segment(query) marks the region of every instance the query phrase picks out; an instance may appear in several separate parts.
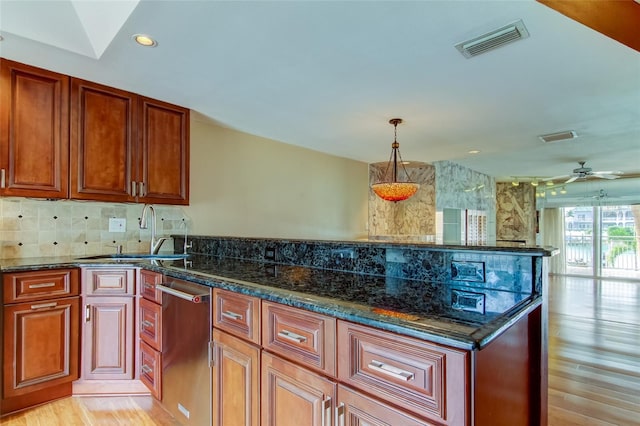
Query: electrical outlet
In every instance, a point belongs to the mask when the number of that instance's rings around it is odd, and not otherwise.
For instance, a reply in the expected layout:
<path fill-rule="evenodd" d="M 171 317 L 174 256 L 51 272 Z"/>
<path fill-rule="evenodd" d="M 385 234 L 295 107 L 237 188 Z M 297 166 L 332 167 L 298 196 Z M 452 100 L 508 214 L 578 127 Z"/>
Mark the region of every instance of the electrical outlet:
<path fill-rule="evenodd" d="M 271 261 L 275 261 L 276 255 L 276 248 L 274 247 L 266 247 L 265 250 L 264 255 L 264 259 L 267 260 Z"/>
<path fill-rule="evenodd" d="M 115 218 L 109 218 L 109 232 L 115 232 L 124 233 L 126 230 L 126 219 L 124 218 L 117 218 L 113 217 Z"/>
<path fill-rule="evenodd" d="M 344 249 L 335 249 L 331 250 L 330 254 L 331 258 L 331 266 L 343 268 L 352 268 L 354 264 L 354 259 L 355 255 L 354 250 L 350 248 Z"/>
<path fill-rule="evenodd" d="M 460 281 L 485 282 L 485 267 L 484 262 L 462 261 L 452 261 L 451 266 L 451 276 L 453 280 Z"/>

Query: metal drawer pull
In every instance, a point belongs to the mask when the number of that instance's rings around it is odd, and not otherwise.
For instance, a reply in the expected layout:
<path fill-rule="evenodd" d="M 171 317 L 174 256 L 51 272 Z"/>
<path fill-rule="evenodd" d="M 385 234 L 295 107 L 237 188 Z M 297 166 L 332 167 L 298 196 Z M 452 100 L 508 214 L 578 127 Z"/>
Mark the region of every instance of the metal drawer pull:
<path fill-rule="evenodd" d="M 32 284 L 27 287 L 30 289 L 36 289 L 41 288 L 54 287 L 55 285 L 55 283 L 42 283 L 40 284 Z"/>
<path fill-rule="evenodd" d="M 221 316 L 229 319 L 236 320 L 242 320 L 243 318 L 244 317 L 240 314 L 235 313 L 230 311 L 226 311 L 221 313 Z"/>
<path fill-rule="evenodd" d="M 152 373 L 153 371 L 153 369 L 148 366 L 145 363 L 143 366 L 142 364 L 141 370 L 145 373 Z"/>
<path fill-rule="evenodd" d="M 201 303 L 208 300 L 209 292 L 203 293 L 193 294 L 182 291 L 163 285 L 157 284 L 156 289 L 164 293 L 172 295 L 185 300 L 189 301 L 193 303 Z"/>
<path fill-rule="evenodd" d="M 327 397 L 322 403 L 321 418 L 321 425 L 323 426 L 327 426 L 327 420 L 331 421 L 331 397 Z M 328 416 L 327 414 L 328 411 Z M 329 425 L 330 426 L 330 422 Z"/>
<path fill-rule="evenodd" d="M 49 302 L 51 303 L 46 303 L 34 305 L 31 305 L 31 309 L 34 310 L 39 309 L 52 308 L 57 306 L 57 302 Z"/>
<path fill-rule="evenodd" d="M 282 330 L 282 331 L 278 333 L 278 336 L 291 341 L 298 343 L 303 343 L 307 341 L 306 337 L 286 330 Z"/>
<path fill-rule="evenodd" d="M 142 322 L 143 328 L 146 327 L 153 327 L 154 325 L 153 323 L 147 320 L 143 320 Z"/>
<path fill-rule="evenodd" d="M 374 360 L 372 360 L 368 365 L 369 368 L 400 380 L 407 381 L 413 380 L 415 374 L 384 363 Z"/>
<path fill-rule="evenodd" d="M 336 410 L 338 421 L 338 426 L 344 426 L 345 422 L 345 405 L 344 403 L 340 403 Z"/>

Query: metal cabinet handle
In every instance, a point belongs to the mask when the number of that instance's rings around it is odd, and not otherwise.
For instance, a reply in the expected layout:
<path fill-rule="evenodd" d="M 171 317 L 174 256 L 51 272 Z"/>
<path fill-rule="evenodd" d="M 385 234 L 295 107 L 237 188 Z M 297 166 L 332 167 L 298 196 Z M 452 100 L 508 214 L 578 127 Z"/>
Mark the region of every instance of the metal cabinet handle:
<path fill-rule="evenodd" d="M 45 303 L 41 304 L 31 305 L 31 309 L 33 310 L 49 308 L 52 308 L 57 306 L 57 303 L 55 302 L 51 302 L 49 303 Z"/>
<path fill-rule="evenodd" d="M 36 289 L 41 288 L 54 287 L 55 285 L 55 283 L 42 283 L 40 284 L 32 284 L 27 287 L 30 289 Z"/>
<path fill-rule="evenodd" d="M 278 333 L 278 336 L 290 341 L 292 341 L 298 343 L 303 343 L 307 341 L 307 337 L 291 332 L 287 330 L 283 330 Z"/>
<path fill-rule="evenodd" d="M 153 372 L 153 369 L 148 366 L 149 365 L 143 364 L 145 365 L 142 365 L 141 369 L 144 373 L 148 374 Z"/>
<path fill-rule="evenodd" d="M 147 320 L 143 320 L 141 323 L 143 327 L 143 328 L 148 327 L 153 327 L 154 325 L 153 323 Z"/>
<path fill-rule="evenodd" d="M 155 288 L 160 291 L 194 303 L 200 303 L 204 302 L 208 300 L 209 292 L 203 293 L 199 293 L 195 294 L 189 293 L 172 288 L 165 285 L 157 284 Z"/>
<path fill-rule="evenodd" d="M 131 195 L 132 197 L 136 197 L 137 195 L 137 183 L 134 181 L 132 181 L 131 184 Z"/>
<path fill-rule="evenodd" d="M 344 426 L 345 422 L 345 405 L 344 403 L 340 403 L 336 409 L 336 411 L 338 422 L 338 426 Z"/>
<path fill-rule="evenodd" d="M 387 375 L 400 380 L 407 381 L 413 380 L 414 374 L 410 372 L 400 369 L 391 365 L 380 362 L 372 359 L 368 366 L 369 368 Z"/>
<path fill-rule="evenodd" d="M 0 170 L 0 188 L 5 188 L 6 186 L 6 172 L 4 168 Z"/>
<path fill-rule="evenodd" d="M 139 182 L 140 194 L 138 194 L 142 197 L 144 197 L 146 196 L 146 192 L 145 183 L 143 182 Z"/>
<path fill-rule="evenodd" d="M 329 421 L 329 425 L 328 426 L 331 426 L 331 401 L 332 401 L 331 397 L 327 397 L 326 399 L 322 401 L 321 420 L 321 425 L 323 426 L 327 426 L 327 419 Z"/>
<path fill-rule="evenodd" d="M 86 305 L 85 310 L 85 322 L 89 322 L 90 321 L 91 311 L 91 307 L 90 305 Z"/>
<path fill-rule="evenodd" d="M 235 313 L 231 311 L 224 311 L 226 312 L 222 312 L 221 315 L 222 317 L 238 321 L 243 319 L 243 317 L 241 314 Z"/>

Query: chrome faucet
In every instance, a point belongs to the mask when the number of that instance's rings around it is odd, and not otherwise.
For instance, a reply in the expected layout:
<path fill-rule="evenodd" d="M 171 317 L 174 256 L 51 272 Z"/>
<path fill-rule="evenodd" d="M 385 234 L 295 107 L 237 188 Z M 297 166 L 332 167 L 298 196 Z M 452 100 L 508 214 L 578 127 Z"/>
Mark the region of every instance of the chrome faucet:
<path fill-rule="evenodd" d="M 147 211 L 151 211 L 151 233 L 150 250 L 150 254 L 157 254 L 162 244 L 167 238 L 163 237 L 156 240 L 156 217 L 155 210 L 153 206 L 149 204 L 145 204 L 142 211 L 141 218 L 139 224 L 141 229 L 148 229 L 147 218 Z"/>

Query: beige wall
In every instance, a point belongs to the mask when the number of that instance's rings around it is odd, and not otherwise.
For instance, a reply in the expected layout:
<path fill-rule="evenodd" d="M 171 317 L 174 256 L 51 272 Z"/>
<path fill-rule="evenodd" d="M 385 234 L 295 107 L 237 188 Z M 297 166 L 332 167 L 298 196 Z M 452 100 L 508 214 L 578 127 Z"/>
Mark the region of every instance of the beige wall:
<path fill-rule="evenodd" d="M 190 233 L 202 235 L 291 238 L 352 239 L 366 237 L 368 186 L 368 165 L 364 163 L 333 156 L 218 126 L 200 115 L 193 112 L 191 126 L 191 153 L 190 206 L 183 209 L 190 218 Z"/>

